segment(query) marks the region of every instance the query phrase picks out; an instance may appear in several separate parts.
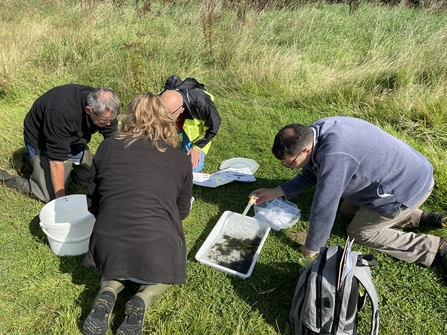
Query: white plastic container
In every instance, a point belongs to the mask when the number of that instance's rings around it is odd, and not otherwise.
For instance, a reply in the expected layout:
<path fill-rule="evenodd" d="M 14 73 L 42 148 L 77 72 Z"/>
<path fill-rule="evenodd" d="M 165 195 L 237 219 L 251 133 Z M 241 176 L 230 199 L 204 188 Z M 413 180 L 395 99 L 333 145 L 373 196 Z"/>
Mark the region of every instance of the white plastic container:
<path fill-rule="evenodd" d="M 269 202 L 267 201 L 255 206 L 254 207 L 255 214 L 254 217 L 260 220 L 268 222 L 271 228 L 275 230 L 278 230 L 290 228 L 298 222 L 300 217 L 300 211 L 297 206 L 297 205 L 289 201 L 287 201 L 277 198 Z"/>
<path fill-rule="evenodd" d="M 41 228 L 47 237 L 52 251 L 58 256 L 77 255 L 83 254 L 88 251 L 90 235 L 91 235 L 95 221 L 94 216 L 88 211 L 87 207 L 86 196 L 81 194 L 77 195 L 71 195 L 55 199 L 46 204 L 42 209 L 39 215 Z"/>
<path fill-rule="evenodd" d="M 269 223 L 250 217 L 244 216 L 241 222 L 242 215 L 229 211 L 225 211 L 216 224 L 195 256 L 196 260 L 203 264 L 207 265 L 225 273 L 245 279 L 251 275 L 265 241 L 270 231 Z"/>
<path fill-rule="evenodd" d="M 258 163 L 252 159 L 240 157 L 236 157 L 223 161 L 221 164 L 219 169 L 222 170 L 228 168 L 248 168 L 251 172 L 252 174 L 256 174 L 255 173 L 259 167 Z"/>

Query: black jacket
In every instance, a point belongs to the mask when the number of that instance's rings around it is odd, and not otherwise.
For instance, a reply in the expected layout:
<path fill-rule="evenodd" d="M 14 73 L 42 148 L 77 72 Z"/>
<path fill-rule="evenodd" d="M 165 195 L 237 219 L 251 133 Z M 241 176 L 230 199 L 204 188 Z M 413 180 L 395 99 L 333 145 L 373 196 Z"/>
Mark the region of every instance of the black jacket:
<path fill-rule="evenodd" d="M 185 107 L 186 118 L 190 119 L 203 120 L 204 124 L 208 128 L 205 133 L 204 137 L 194 142 L 194 145 L 200 148 L 205 147 L 214 137 L 217 134 L 221 124 L 221 120 L 215 105 L 210 96 L 206 91 L 206 86 L 199 83 L 195 78 L 187 78 L 183 81 L 177 76 L 173 75 L 167 79 L 165 86 L 165 90 L 177 90 L 182 95 Z"/>
<path fill-rule="evenodd" d="M 93 87 L 73 84 L 68 84 L 50 89 L 36 100 L 25 117 L 24 124 L 24 137 L 33 147 L 42 151 L 46 152 L 50 159 L 58 161 L 65 161 L 72 150 L 78 146 L 84 145 L 90 142 L 92 134 L 99 131 L 105 138 L 112 136 L 117 128 L 117 120 L 111 121 L 110 125 L 103 127 L 98 127 L 94 124 L 89 115 L 84 112 L 87 105 L 87 95 L 95 89 Z"/>
<path fill-rule="evenodd" d="M 166 152 L 158 152 L 148 140 L 139 139 L 126 148 L 126 141 L 109 138 L 100 144 L 94 157 L 88 181 L 89 192 L 87 196 L 88 209 L 96 218 L 89 245 L 89 251 L 86 255 L 83 264 L 87 266 L 95 266 L 104 277 L 112 279 L 123 278 L 133 278 L 154 283 L 177 284 L 186 283 L 186 245 L 182 222 L 189 214 L 192 194 L 192 168 L 190 159 L 186 154 L 175 148 L 166 145 Z"/>

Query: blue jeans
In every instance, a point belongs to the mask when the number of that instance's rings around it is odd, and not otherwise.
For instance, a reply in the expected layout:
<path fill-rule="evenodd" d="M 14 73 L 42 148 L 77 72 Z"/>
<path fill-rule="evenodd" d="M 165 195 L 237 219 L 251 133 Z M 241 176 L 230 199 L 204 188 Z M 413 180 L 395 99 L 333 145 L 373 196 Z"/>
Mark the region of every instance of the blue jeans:
<path fill-rule="evenodd" d="M 181 132 L 183 139 L 182 147 L 182 151 L 186 153 L 192 148 L 193 144 L 189 139 L 185 132 L 183 131 L 181 131 Z M 201 154 L 200 161 L 196 168 L 192 170 L 194 171 L 192 172 L 200 172 L 204 167 L 204 160 L 206 155 L 205 154 L 203 151 L 200 151 Z"/>
<path fill-rule="evenodd" d="M 78 146 L 69 154 L 68 159 L 72 161 L 74 162 L 72 163 L 78 164 L 81 162 L 84 152 L 85 146 Z M 25 159 L 26 158 L 30 160 L 34 157 L 38 155 L 43 155 L 47 156 L 46 152 L 42 151 L 39 149 L 34 148 L 25 138 L 24 140 L 27 151 Z"/>

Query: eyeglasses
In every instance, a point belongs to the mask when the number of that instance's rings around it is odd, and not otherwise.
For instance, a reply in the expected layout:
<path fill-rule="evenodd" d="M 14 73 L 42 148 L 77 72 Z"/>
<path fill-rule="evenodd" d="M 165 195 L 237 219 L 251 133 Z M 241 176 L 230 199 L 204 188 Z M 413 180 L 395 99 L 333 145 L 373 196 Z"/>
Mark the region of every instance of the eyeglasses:
<path fill-rule="evenodd" d="M 97 120 L 96 122 L 104 124 L 108 124 L 114 120 L 115 119 L 107 119 L 105 120 L 103 119 L 97 114 L 96 113 L 93 109 L 92 107 L 88 106 L 90 108 L 91 112 L 91 114 L 94 114 Z"/>
<path fill-rule="evenodd" d="M 183 104 L 180 106 L 172 112 L 170 113 L 173 114 L 177 113 L 183 106 L 184 108 Z"/>
<path fill-rule="evenodd" d="M 93 115 L 94 113 L 96 118 L 97 118 L 97 122 L 100 123 L 104 124 L 108 124 L 114 120 L 112 119 L 107 119 L 105 120 L 103 119 L 93 111 Z"/>
<path fill-rule="evenodd" d="M 302 152 L 303 154 L 304 150 L 302 151 L 296 155 L 294 159 L 288 164 L 286 164 L 286 163 L 282 161 L 282 163 L 286 168 L 290 168 L 295 162 L 296 160 L 301 154 Z"/>

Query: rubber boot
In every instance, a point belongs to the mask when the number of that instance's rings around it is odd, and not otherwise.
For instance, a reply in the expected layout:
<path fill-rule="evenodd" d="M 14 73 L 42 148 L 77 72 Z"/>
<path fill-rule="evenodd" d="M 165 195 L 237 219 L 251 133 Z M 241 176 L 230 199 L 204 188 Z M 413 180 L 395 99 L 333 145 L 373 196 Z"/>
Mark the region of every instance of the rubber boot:
<path fill-rule="evenodd" d="M 145 315 L 148 306 L 149 306 L 159 298 L 171 286 L 168 284 L 154 284 L 150 285 L 141 285 L 137 293 L 126 303 L 125 312 L 125 318 L 117 331 L 116 335 L 124 335 L 133 334 L 138 335 L 142 334 Z"/>
<path fill-rule="evenodd" d="M 71 174 L 72 179 L 75 183 L 83 185 L 87 185 L 87 182 L 93 158 L 90 150 L 86 145 L 85 147 L 82 159 L 80 163 L 79 164 L 73 163 L 73 170 Z"/>
<path fill-rule="evenodd" d="M 93 304 L 92 308 L 83 325 L 83 335 L 105 335 L 107 332 L 113 310 L 118 294 L 125 286 L 120 281 L 114 280 L 108 280 L 102 277 L 101 283 L 101 287 Z"/>
<path fill-rule="evenodd" d="M 27 175 L 27 176 L 31 175 L 32 171 L 32 166 L 29 159 L 24 157 L 23 156 L 22 162 L 23 160 L 23 164 L 20 170 L 21 174 L 23 175 Z"/>
<path fill-rule="evenodd" d="M 5 171 L 1 169 L 0 170 L 0 181 L 2 181 L 6 186 L 11 188 L 15 188 L 26 194 L 30 194 L 30 185 L 28 180 L 24 178 L 19 176 L 11 175 Z"/>
<path fill-rule="evenodd" d="M 135 295 L 140 297 L 144 300 L 146 307 L 147 307 L 151 305 L 162 296 L 162 294 L 172 285 L 168 284 L 164 284 L 158 283 L 159 284 L 145 285 L 140 285 L 140 287 L 138 291 Z"/>
<path fill-rule="evenodd" d="M 40 200 L 45 203 L 49 202 L 51 200 L 55 199 L 55 195 L 53 187 L 51 180 L 51 176 L 50 165 L 48 156 L 42 155 L 35 155 L 30 161 L 33 168 L 33 171 L 30 177 L 30 184 L 31 192 Z M 64 182 L 65 188 L 66 190 L 71 179 L 72 162 L 68 160 L 64 162 Z"/>
<path fill-rule="evenodd" d="M 125 310 L 125 319 L 117 330 L 116 335 L 128 335 L 130 334 L 135 335 L 142 335 L 144 321 L 146 309 L 145 303 L 141 297 L 135 295 L 126 303 Z"/>

